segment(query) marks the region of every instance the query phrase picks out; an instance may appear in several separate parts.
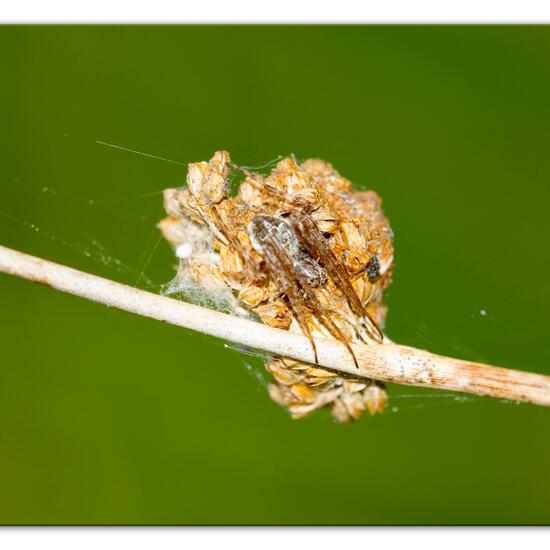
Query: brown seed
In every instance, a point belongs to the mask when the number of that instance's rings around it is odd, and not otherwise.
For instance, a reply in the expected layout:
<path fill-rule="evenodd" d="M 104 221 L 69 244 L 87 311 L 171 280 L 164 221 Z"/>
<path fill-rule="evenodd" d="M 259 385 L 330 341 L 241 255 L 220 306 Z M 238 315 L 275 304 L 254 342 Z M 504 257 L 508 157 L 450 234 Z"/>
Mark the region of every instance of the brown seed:
<path fill-rule="evenodd" d="M 341 399 L 344 404 L 349 415 L 352 419 L 356 420 L 360 418 L 365 408 L 365 406 L 362 395 L 358 393 L 348 394 L 344 393 Z"/>
<path fill-rule="evenodd" d="M 224 151 L 220 151 L 215 153 L 210 162 L 200 162 L 189 164 L 188 170 L 187 181 L 188 187 L 190 192 L 196 200 L 199 206 L 214 204 L 219 203 L 228 196 L 228 188 L 229 166 L 230 159 L 228 153 Z"/>
<path fill-rule="evenodd" d="M 387 394 L 385 390 L 376 384 L 372 384 L 367 387 L 363 393 L 363 397 L 364 403 L 367 409 L 371 415 L 383 412 L 387 402 Z"/>
<path fill-rule="evenodd" d="M 345 380 L 343 386 L 344 384 L 344 390 L 346 393 L 350 393 L 359 392 L 365 389 L 366 385 L 367 384 L 363 381 Z"/>
<path fill-rule="evenodd" d="M 261 302 L 265 301 L 269 298 L 269 294 L 268 290 L 264 287 L 260 287 L 255 285 L 248 285 L 239 292 L 239 300 L 249 307 L 253 307 L 258 306 Z"/>
<path fill-rule="evenodd" d="M 178 199 L 180 191 L 177 189 L 170 188 L 164 190 L 163 194 L 164 202 L 164 208 L 167 214 L 173 218 L 177 218 L 181 217 L 182 213 Z"/>
<path fill-rule="evenodd" d="M 257 306 L 253 310 L 261 319 L 264 323 L 275 328 L 288 329 L 292 321 L 292 316 L 290 310 L 280 301 L 278 302 L 273 302 Z"/>
<path fill-rule="evenodd" d="M 283 363 L 275 360 L 267 364 L 266 368 L 274 377 L 280 384 L 288 386 L 300 382 L 304 379 L 304 375 L 299 373 L 298 371 L 294 371 L 285 367 Z"/>
<path fill-rule="evenodd" d="M 241 256 L 230 247 L 223 244 L 220 248 L 220 262 L 221 270 L 226 277 L 237 280 L 243 279 L 245 274 L 245 267 Z"/>
<path fill-rule="evenodd" d="M 337 376 L 336 372 L 326 369 L 319 367 L 308 366 L 306 370 L 307 375 L 314 377 L 333 378 Z"/>
<path fill-rule="evenodd" d="M 314 391 L 305 384 L 303 383 L 298 383 L 291 386 L 290 390 L 293 396 L 300 402 L 306 403 L 310 403 L 314 400 L 316 395 Z"/>
<path fill-rule="evenodd" d="M 342 423 L 346 423 L 350 422 L 351 418 L 345 405 L 341 398 L 337 398 L 333 403 L 332 409 L 331 411 L 332 415 L 338 422 Z"/>

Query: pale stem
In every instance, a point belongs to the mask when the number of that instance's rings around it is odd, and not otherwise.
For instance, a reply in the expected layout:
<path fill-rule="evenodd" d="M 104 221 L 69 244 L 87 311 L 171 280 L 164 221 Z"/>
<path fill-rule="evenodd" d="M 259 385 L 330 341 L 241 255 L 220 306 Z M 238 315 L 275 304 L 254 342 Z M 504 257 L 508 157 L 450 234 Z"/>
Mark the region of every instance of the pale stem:
<path fill-rule="evenodd" d="M 311 344 L 305 336 L 282 330 L 141 290 L 0 246 L 0 271 L 49 286 L 57 290 L 73 294 L 93 301 L 213 336 L 245 346 L 307 362 L 314 362 Z M 351 344 L 361 368 L 356 368 L 346 348 L 339 342 L 320 339 L 316 341 L 319 363 L 323 367 L 366 378 L 412 386 L 442 389 L 550 406 L 550 376 L 518 371 L 436 355 L 426 351 L 391 343 L 365 345 Z"/>

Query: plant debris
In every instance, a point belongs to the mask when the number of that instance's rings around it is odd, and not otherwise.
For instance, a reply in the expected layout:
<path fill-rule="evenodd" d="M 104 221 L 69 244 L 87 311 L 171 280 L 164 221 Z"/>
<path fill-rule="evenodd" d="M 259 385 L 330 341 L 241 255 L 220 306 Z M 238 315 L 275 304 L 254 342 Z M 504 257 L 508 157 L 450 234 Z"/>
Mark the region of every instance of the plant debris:
<path fill-rule="evenodd" d="M 387 310 L 383 302 L 383 292 L 390 282 L 393 264 L 392 231 L 381 209 L 381 200 L 374 191 L 352 191 L 351 183 L 326 162 L 313 158 L 299 164 L 293 157 L 281 159 L 268 176 L 253 172 L 232 162 L 228 153 L 221 150 L 208 162 L 199 162 L 188 165 L 187 188 L 164 190 L 164 204 L 167 216 L 159 225 L 164 236 L 173 246 L 180 263 L 176 277 L 168 286 L 167 293 L 182 293 L 192 300 L 238 315 L 252 317 L 270 326 L 303 334 L 309 338 L 316 359 L 315 338 L 335 339 L 343 343 L 356 361 L 349 343 L 357 342 L 377 345 L 387 340 L 382 332 Z M 384 411 L 387 395 L 383 384 L 282 357 L 270 359 L 265 366 L 274 378 L 268 388 L 271 397 L 289 410 L 293 418 L 300 418 L 322 407 L 329 407 L 335 419 L 343 423 L 358 419 L 366 409 L 371 414 Z M 243 178 L 235 195 L 230 194 L 231 177 L 240 174 Z"/>

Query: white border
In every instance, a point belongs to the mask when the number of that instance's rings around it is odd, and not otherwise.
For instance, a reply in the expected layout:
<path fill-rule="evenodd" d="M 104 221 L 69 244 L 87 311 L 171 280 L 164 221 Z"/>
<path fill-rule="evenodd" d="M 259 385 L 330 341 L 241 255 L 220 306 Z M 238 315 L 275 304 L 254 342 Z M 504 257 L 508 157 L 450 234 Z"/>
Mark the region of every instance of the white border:
<path fill-rule="evenodd" d="M 546 0 L 524 0 L 519 2 L 484 0 L 463 0 L 459 2 L 390 0 L 344 0 L 330 1 L 278 0 L 269 2 L 236 0 L 216 1 L 154 0 L 156 2 L 100 0 L 91 2 L 28 0 L 3 3 L 0 9 L 0 22 L 9 23 L 331 23 L 539 23 L 550 21 L 550 3 Z M 167 550 L 186 548 L 222 548 L 226 550 L 314 548 L 336 550 L 343 547 L 356 548 L 423 550 L 493 548 L 500 550 L 523 548 L 536 549 L 549 547 L 549 529 L 473 529 L 439 528 L 435 529 L 385 528 L 289 528 L 285 529 L 261 528 L 246 529 L 228 528 L 13 528 L 0 528 L 0 548 L 8 550 L 38 548 L 42 550 L 131 548 L 137 550 L 157 547 Z"/>
<path fill-rule="evenodd" d="M 542 528 L 387 528 L 189 528 L 0 528 L 0 545 L 3 550 L 22 550 L 39 548 L 43 550 L 100 550 L 118 549 L 147 550 L 158 548 L 163 550 L 198 549 L 213 548 L 227 550 L 304 550 L 310 548 L 317 550 L 358 550 L 362 549 L 391 550 L 395 548 L 402 550 L 454 550 L 495 549 L 502 550 L 524 548 L 531 550 L 546 550 L 549 546 L 550 530 Z"/>
<path fill-rule="evenodd" d="M 527 22 L 550 22 L 550 2 L 546 0 L 524 0 L 520 1 L 498 0 L 336 0 L 159 0 L 152 1 L 134 0 L 101 0 L 89 1 L 61 0 L 17 0 L 2 3 L 0 10 L 0 21 L 10 23 L 99 23 L 103 22 L 118 23 L 240 23 L 357 23 L 361 22 L 380 23 L 510 23 Z"/>

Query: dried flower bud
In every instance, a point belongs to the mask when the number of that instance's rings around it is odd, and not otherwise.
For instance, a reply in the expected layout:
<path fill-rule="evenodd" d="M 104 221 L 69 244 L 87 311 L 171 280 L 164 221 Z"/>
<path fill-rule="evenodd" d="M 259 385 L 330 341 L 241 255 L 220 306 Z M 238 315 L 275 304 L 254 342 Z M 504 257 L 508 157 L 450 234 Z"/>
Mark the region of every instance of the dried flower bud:
<path fill-rule="evenodd" d="M 238 297 L 241 302 L 247 306 L 252 308 L 258 306 L 262 302 L 266 301 L 269 297 L 269 292 L 265 287 L 261 287 L 254 285 L 248 285 L 240 291 Z"/>
<path fill-rule="evenodd" d="M 177 218 L 181 216 L 182 214 L 178 200 L 179 190 L 170 188 L 163 191 L 163 195 L 164 201 L 164 207 L 167 214 L 172 217 Z"/>
<path fill-rule="evenodd" d="M 284 364 L 279 360 L 274 360 L 269 362 L 266 366 L 266 368 L 280 384 L 287 386 L 295 384 L 302 381 L 304 378 L 306 376 L 298 371 L 294 371 L 290 369 L 285 368 Z"/>
<path fill-rule="evenodd" d="M 297 403 L 310 403 L 314 401 L 316 395 L 314 391 L 309 387 L 305 384 L 300 382 L 290 386 L 290 393 Z"/>
<path fill-rule="evenodd" d="M 292 320 L 292 316 L 290 310 L 286 307 L 282 301 L 277 301 L 255 307 L 253 310 L 261 319 L 266 324 L 275 328 L 288 329 Z"/>
<path fill-rule="evenodd" d="M 372 384 L 367 387 L 363 393 L 364 404 L 371 415 L 383 412 L 387 402 L 387 395 L 384 389 L 380 385 L 376 384 Z"/>
<path fill-rule="evenodd" d="M 188 188 L 195 199 L 200 206 L 214 204 L 218 204 L 228 196 L 228 189 L 229 167 L 230 158 L 228 153 L 224 151 L 220 151 L 215 153 L 210 162 L 201 162 L 189 164 L 187 179 Z"/>

